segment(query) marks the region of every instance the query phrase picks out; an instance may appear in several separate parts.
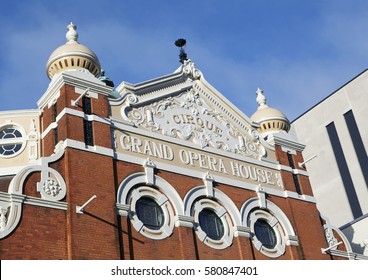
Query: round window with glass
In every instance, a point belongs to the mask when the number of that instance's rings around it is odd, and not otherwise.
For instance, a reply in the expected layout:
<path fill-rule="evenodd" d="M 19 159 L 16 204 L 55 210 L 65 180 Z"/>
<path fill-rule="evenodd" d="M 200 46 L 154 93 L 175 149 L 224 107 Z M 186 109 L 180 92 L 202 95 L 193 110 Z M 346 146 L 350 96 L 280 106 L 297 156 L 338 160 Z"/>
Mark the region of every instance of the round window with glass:
<path fill-rule="evenodd" d="M 277 242 L 276 234 L 274 230 L 269 224 L 266 220 L 260 219 L 259 219 L 255 222 L 254 227 L 255 235 L 260 242 L 261 242 L 263 246 L 269 249 L 273 249 L 276 246 Z"/>
<path fill-rule="evenodd" d="M 209 208 L 204 208 L 199 214 L 199 224 L 202 230 L 206 233 L 208 237 L 214 240 L 221 240 L 224 234 L 224 227 L 223 223 L 220 218 L 216 213 L 215 211 Z"/>
<path fill-rule="evenodd" d="M 231 218 L 229 214 L 225 208 L 216 201 L 205 198 L 203 198 L 196 201 L 192 207 L 192 216 L 194 217 L 195 225 L 195 230 L 198 237 L 200 241 L 213 248 L 218 249 L 223 249 L 228 247 L 232 244 L 233 238 L 233 223 Z"/>
<path fill-rule="evenodd" d="M 0 128 L 0 156 L 5 157 L 10 157 L 20 153 L 24 145 L 24 137 L 20 129 L 15 126 L 5 126 L 7 127 Z"/>
<path fill-rule="evenodd" d="M 143 185 L 135 188 L 130 192 L 128 200 L 130 203 L 130 212 L 129 216 L 134 228 L 143 235 L 152 239 L 164 239 L 172 234 L 174 226 L 175 216 L 173 208 L 168 198 L 156 188 Z"/>
<path fill-rule="evenodd" d="M 286 242 L 285 237 L 286 234 L 282 225 L 276 217 L 267 211 L 260 209 L 254 209 L 250 214 L 248 218 L 250 227 L 253 234 L 252 240 L 254 245 L 256 249 L 265 255 L 274 258 L 284 254 Z"/>
<path fill-rule="evenodd" d="M 150 197 L 142 197 L 136 201 L 136 211 L 138 219 L 143 223 L 143 225 L 150 229 L 154 230 L 158 230 L 163 226 L 164 222 L 165 219 L 164 214 L 162 209 L 154 199 Z"/>

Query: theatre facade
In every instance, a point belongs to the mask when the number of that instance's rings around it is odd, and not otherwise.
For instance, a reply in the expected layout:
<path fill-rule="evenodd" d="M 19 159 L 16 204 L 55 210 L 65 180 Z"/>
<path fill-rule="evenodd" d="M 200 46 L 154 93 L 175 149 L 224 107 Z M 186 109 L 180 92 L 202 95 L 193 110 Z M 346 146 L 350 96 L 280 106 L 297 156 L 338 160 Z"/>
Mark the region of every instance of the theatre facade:
<path fill-rule="evenodd" d="M 319 215 L 302 155 L 304 147 L 289 134 L 289 121 L 282 112 L 268 106 L 262 90 L 258 89 L 255 96 L 259 108 L 251 117 L 247 117 L 206 81 L 202 73 L 190 59 L 184 59 L 177 70 L 165 76 L 135 84 L 124 82 L 115 88 L 111 80 L 104 75 L 97 57 L 90 49 L 79 43 L 75 25 L 69 24 L 66 43 L 52 53 L 46 66 L 50 84 L 39 100 L 37 109 L 0 112 L 0 259 L 239 259 L 327 259 L 350 258 L 348 244 L 339 230 L 328 225 Z"/>

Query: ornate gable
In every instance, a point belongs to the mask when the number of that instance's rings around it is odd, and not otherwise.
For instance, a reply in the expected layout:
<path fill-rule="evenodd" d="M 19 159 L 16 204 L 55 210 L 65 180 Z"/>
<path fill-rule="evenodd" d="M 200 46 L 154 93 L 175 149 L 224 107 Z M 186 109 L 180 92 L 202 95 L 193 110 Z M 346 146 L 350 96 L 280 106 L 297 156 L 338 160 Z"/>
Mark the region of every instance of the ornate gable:
<path fill-rule="evenodd" d="M 138 128 L 151 132 L 191 142 L 203 149 L 208 147 L 258 159 L 264 158 L 267 154 L 264 142 L 260 138 L 250 119 L 238 110 L 225 98 L 209 84 L 205 81 L 200 71 L 196 69 L 191 61 L 187 61 L 174 73 L 163 78 L 136 85 L 122 84 L 118 89 L 123 95 L 121 101 L 112 101 L 112 119 L 117 120 L 123 120 Z"/>

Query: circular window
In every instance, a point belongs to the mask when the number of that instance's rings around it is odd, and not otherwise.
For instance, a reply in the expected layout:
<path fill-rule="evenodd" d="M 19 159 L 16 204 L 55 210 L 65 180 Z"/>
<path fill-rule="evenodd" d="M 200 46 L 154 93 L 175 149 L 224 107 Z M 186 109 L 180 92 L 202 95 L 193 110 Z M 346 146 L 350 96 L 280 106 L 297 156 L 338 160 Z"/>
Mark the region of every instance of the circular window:
<path fill-rule="evenodd" d="M 138 218 L 143 224 L 145 226 L 150 229 L 156 230 L 160 229 L 163 225 L 164 223 L 164 214 L 161 208 L 154 199 L 153 199 L 149 197 L 141 197 L 136 203 L 136 210 Z"/>
<path fill-rule="evenodd" d="M 144 236 L 153 239 L 163 239 L 171 235 L 175 224 L 174 211 L 170 202 L 166 196 L 158 190 L 150 186 L 138 186 L 129 193 L 128 201 L 130 202 L 130 209 L 129 214 L 133 227 Z"/>
<path fill-rule="evenodd" d="M 223 237 L 224 233 L 224 226 L 221 220 L 218 216 L 213 210 L 206 208 L 199 213 L 199 224 L 202 230 L 206 233 L 208 237 L 214 240 L 219 240 Z"/>
<path fill-rule="evenodd" d="M 273 249 L 276 245 L 277 243 L 276 234 L 274 230 L 268 223 L 268 222 L 262 219 L 258 219 L 254 224 L 254 228 L 255 234 L 257 238 L 262 244 L 264 246 L 269 249 Z"/>
<path fill-rule="evenodd" d="M 191 214 L 194 218 L 195 224 L 195 230 L 198 237 L 200 241 L 213 248 L 218 249 L 223 249 L 228 247 L 232 244 L 233 238 L 234 233 L 232 220 L 229 214 L 225 208 L 217 202 L 206 198 L 202 198 L 195 202 L 192 207 Z"/>
<path fill-rule="evenodd" d="M 24 138 L 22 134 L 19 129 L 18 129 L 14 126 L 9 126 L 0 130 L 0 156 L 6 157 L 10 157 L 20 152 L 23 146 Z"/>
<path fill-rule="evenodd" d="M 275 216 L 268 212 L 260 209 L 254 209 L 248 217 L 248 223 L 253 233 L 253 243 L 256 249 L 261 252 L 265 255 L 274 258 L 278 257 L 284 253 L 286 244 L 285 231 L 283 227 L 279 221 Z"/>

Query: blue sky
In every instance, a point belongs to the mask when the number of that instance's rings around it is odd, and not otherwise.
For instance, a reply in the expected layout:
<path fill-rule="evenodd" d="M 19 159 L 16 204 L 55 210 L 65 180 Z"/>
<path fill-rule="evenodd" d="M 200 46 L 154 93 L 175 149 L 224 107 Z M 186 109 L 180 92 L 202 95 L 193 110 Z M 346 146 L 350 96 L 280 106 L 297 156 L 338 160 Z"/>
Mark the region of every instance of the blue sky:
<path fill-rule="evenodd" d="M 182 37 L 187 39 L 186 51 L 189 57 L 203 73 L 203 77 L 249 117 L 256 110 L 255 93 L 257 87 L 262 88 L 270 106 L 280 109 L 292 120 L 367 68 L 368 62 L 368 1 L 362 0 L 304 0 L 252 0 L 211 0 L 154 1 L 142 0 L 76 0 L 70 1 L 14 0 L 2 5 L 0 12 L 0 110 L 36 109 L 38 100 L 46 90 L 49 82 L 45 72 L 47 59 L 54 49 L 65 43 L 66 26 L 71 22 L 78 26 L 79 42 L 91 48 L 98 56 L 103 68 L 116 86 L 123 81 L 136 83 L 174 72 L 180 65 L 175 40 Z"/>

